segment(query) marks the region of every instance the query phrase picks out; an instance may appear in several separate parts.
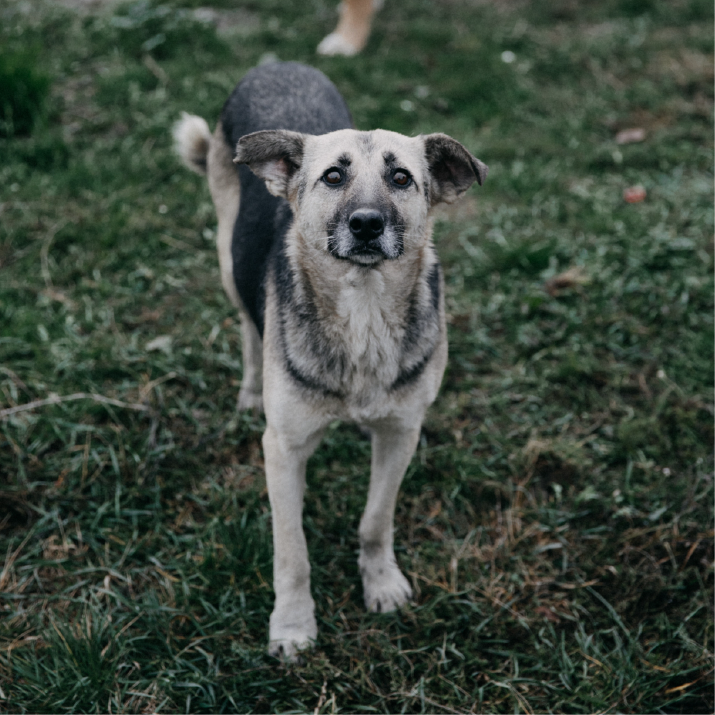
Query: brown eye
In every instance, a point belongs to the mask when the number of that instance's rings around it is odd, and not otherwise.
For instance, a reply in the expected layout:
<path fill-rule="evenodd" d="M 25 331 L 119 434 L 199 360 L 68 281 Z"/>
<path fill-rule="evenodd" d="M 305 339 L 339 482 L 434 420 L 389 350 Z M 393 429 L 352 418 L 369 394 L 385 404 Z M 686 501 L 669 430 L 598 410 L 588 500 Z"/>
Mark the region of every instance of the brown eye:
<path fill-rule="evenodd" d="M 411 178 L 406 172 L 398 170 L 393 174 L 392 181 L 397 185 L 401 187 L 407 187 L 411 182 Z"/>
<path fill-rule="evenodd" d="M 342 183 L 343 179 L 343 174 L 337 169 L 330 169 L 324 174 L 323 179 L 327 184 L 334 185 L 338 185 Z"/>

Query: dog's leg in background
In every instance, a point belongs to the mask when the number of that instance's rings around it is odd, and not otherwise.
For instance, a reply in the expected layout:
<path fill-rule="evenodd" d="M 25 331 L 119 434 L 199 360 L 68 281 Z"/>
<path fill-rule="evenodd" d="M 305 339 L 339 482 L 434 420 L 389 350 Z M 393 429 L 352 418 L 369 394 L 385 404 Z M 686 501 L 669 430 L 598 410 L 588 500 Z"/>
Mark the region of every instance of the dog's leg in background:
<path fill-rule="evenodd" d="M 263 409 L 262 386 L 262 339 L 253 321 L 245 310 L 239 308 L 241 324 L 243 369 L 243 375 L 239 392 L 237 406 L 239 410 L 257 409 L 260 413 Z"/>
<path fill-rule="evenodd" d="M 367 504 L 359 526 L 360 552 L 358 563 L 363 582 L 365 606 L 371 611 L 380 612 L 391 611 L 407 602 L 412 594 L 410 585 L 397 566 L 393 549 L 393 526 L 395 505 L 400 485 L 419 440 L 421 420 L 415 425 L 402 425 L 391 422 L 383 423 L 373 428 L 372 451 L 372 466 Z"/>
<path fill-rule="evenodd" d="M 243 376 L 238 398 L 238 410 L 255 408 L 262 411 L 262 341 L 257 328 L 242 304 L 236 288 L 233 272 L 232 243 L 234 227 L 240 206 L 240 187 L 231 151 L 225 139 L 220 122 L 212 136 L 208 156 L 208 181 L 218 220 L 217 245 L 222 285 L 231 302 L 239 311 L 242 335 Z"/>
<path fill-rule="evenodd" d="M 372 17 L 375 11 L 382 7 L 383 0 L 343 0 L 340 7 L 340 18 L 336 29 L 322 40 L 317 49 L 318 53 L 324 55 L 340 55 L 351 56 L 356 54 L 362 50 L 366 43 L 370 33 Z"/>
<path fill-rule="evenodd" d="M 306 482 L 305 475 L 307 460 L 320 442 L 323 428 L 305 435 L 304 424 L 296 423 L 294 432 L 280 431 L 269 424 L 263 437 L 266 477 L 271 507 L 274 551 L 274 578 L 275 606 L 270 618 L 269 654 L 294 660 L 298 650 L 311 646 L 317 635 L 317 625 L 314 614 L 314 603 L 310 591 L 310 567 L 306 542 L 302 524 L 302 508 Z"/>

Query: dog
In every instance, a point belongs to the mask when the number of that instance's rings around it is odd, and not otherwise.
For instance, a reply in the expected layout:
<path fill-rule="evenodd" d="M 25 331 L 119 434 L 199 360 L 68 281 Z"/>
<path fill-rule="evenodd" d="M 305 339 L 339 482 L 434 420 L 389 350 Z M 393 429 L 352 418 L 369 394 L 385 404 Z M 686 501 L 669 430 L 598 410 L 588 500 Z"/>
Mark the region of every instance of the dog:
<path fill-rule="evenodd" d="M 335 30 L 324 38 L 318 45 L 317 50 L 319 54 L 330 56 L 337 55 L 352 56 L 360 52 L 366 44 L 370 34 L 372 18 L 375 12 L 383 7 L 384 0 L 343 0 L 340 4 L 340 15 L 338 24 Z"/>
<path fill-rule="evenodd" d="M 393 517 L 399 486 L 418 443 L 424 414 L 437 395 L 448 356 L 442 273 L 432 239 L 432 208 L 441 203 L 452 203 L 475 182 L 482 185 L 488 168 L 457 141 L 441 133 L 409 137 L 385 130 L 356 131 L 346 104 L 336 88 L 320 71 L 297 63 L 273 63 L 250 70 L 228 98 L 213 134 L 204 119 L 184 113 L 174 132 L 178 153 L 189 168 L 206 175 L 218 218 L 217 246 L 223 287 L 241 316 L 244 372 L 238 400 L 239 409 L 264 408 L 267 427 L 262 439 L 273 528 L 275 601 L 269 624 L 269 653 L 292 660 L 316 640 L 317 628 L 310 588 L 310 568 L 302 523 L 306 463 L 328 425 L 337 419 L 358 423 L 372 434 L 372 465 L 367 503 L 359 527 L 359 566 L 367 609 L 387 613 L 411 599 L 411 586 L 396 564 L 393 548 Z"/>

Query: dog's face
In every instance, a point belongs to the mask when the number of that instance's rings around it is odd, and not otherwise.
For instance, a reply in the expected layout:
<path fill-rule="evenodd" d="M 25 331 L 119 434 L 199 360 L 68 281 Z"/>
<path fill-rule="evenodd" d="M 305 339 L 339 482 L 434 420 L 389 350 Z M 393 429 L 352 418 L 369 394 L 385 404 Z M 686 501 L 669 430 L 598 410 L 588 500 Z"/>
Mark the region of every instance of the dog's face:
<path fill-rule="evenodd" d="M 237 146 L 235 162 L 248 164 L 252 171 L 265 180 L 270 193 L 289 199 L 299 233 L 309 245 L 338 259 L 373 267 L 383 261 L 396 259 L 428 241 L 427 220 L 431 207 L 438 203 L 450 203 L 467 190 L 476 179 L 481 186 L 488 168 L 456 141 L 440 133 L 412 138 L 382 130 L 363 132 L 346 129 L 319 136 L 306 135 L 282 130 L 261 131 L 242 137 Z"/>

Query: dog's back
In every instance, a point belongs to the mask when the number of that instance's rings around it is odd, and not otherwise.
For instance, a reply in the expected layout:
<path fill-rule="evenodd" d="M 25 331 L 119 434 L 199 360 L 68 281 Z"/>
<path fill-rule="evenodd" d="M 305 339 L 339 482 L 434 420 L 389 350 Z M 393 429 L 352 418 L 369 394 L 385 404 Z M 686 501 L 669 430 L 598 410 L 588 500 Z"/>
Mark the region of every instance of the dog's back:
<path fill-rule="evenodd" d="M 352 120 L 348 109 L 338 90 L 322 72 L 311 67 L 293 62 L 276 62 L 258 66 L 248 72 L 236 87 L 226 102 L 222 111 L 221 120 L 225 135 L 230 146 L 235 147 L 239 139 L 246 134 L 267 129 L 285 129 L 316 135 L 352 127 Z"/>
<path fill-rule="evenodd" d="M 221 124 L 227 144 L 233 150 L 242 136 L 261 130 L 284 129 L 315 135 L 352 127 L 352 121 L 348 108 L 335 86 L 319 71 L 296 62 L 264 64 L 248 72 L 225 103 L 221 117 Z M 265 185 L 245 164 L 238 167 L 241 190 L 241 207 L 234 229 L 232 244 L 233 272 L 235 284 L 242 302 L 262 335 L 264 319 L 264 284 L 268 258 L 276 239 L 283 235 L 291 220 L 291 212 L 287 202 L 270 194 Z"/>

